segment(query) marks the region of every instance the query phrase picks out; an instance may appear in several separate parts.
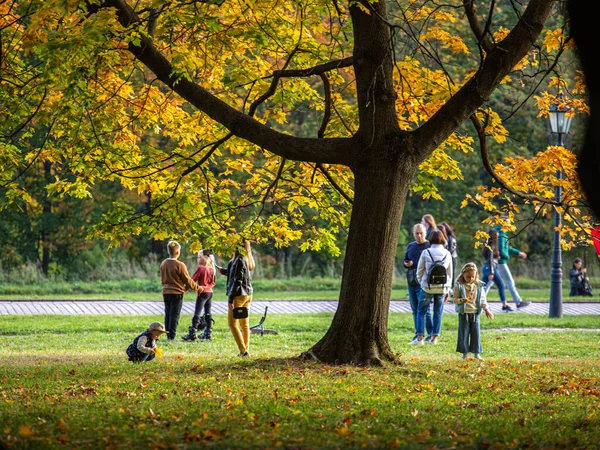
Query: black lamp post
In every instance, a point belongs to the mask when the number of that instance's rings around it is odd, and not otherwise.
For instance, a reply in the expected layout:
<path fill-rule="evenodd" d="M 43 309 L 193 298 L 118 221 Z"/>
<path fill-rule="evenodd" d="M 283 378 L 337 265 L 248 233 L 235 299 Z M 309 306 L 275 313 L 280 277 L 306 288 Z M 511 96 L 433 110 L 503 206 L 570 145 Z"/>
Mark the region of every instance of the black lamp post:
<path fill-rule="evenodd" d="M 549 313 L 549 318 L 562 318 L 562 259 L 560 227 L 561 227 L 561 216 L 555 206 L 554 215 L 554 235 L 552 261 Z M 564 145 L 564 137 L 568 133 L 572 118 L 572 116 L 567 114 L 568 108 L 562 108 L 557 104 L 553 104 L 550 108 L 548 115 L 548 120 L 552 134 L 557 135 L 557 145 L 563 147 Z M 559 185 L 555 187 L 555 202 L 560 203 L 562 199 L 562 187 Z M 558 180 L 562 179 L 562 172 L 560 169 L 556 171 L 556 176 Z"/>

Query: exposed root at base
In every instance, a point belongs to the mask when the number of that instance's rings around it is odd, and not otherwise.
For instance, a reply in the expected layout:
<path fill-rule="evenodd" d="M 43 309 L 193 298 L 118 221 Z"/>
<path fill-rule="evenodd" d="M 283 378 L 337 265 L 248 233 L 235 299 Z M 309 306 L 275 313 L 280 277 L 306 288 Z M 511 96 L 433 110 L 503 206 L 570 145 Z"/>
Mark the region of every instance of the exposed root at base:
<path fill-rule="evenodd" d="M 309 349 L 308 351 L 301 353 L 300 358 L 302 360 L 306 361 L 310 361 L 321 362 L 317 356 L 313 353 L 312 349 Z"/>

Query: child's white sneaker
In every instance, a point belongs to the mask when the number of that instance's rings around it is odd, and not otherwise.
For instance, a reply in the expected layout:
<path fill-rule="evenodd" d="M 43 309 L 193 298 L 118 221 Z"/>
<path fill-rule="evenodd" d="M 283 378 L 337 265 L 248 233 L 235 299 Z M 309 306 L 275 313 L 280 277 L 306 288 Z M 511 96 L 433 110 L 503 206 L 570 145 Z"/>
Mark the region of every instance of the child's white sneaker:
<path fill-rule="evenodd" d="M 485 359 L 479 354 L 475 354 L 474 357 L 474 359 L 483 361 Z"/>
<path fill-rule="evenodd" d="M 413 341 L 410 342 L 409 345 L 424 345 L 424 341 L 421 339 L 420 341 L 418 338 L 414 338 Z"/>

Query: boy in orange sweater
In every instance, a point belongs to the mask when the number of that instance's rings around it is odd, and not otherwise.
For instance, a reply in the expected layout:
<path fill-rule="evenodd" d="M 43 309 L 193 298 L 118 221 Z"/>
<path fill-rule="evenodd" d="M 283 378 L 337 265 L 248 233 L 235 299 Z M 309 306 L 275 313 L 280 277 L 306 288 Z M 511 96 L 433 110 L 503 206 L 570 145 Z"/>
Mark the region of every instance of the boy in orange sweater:
<path fill-rule="evenodd" d="M 202 287 L 192 280 L 184 263 L 177 260 L 180 255 L 181 247 L 179 243 L 175 241 L 170 241 L 166 247 L 170 256 L 161 263 L 160 270 L 163 298 L 165 306 L 165 326 L 168 330 L 167 335 L 167 341 L 174 341 L 183 303 L 183 296 L 187 289 L 192 289 L 200 293 L 202 292 Z"/>

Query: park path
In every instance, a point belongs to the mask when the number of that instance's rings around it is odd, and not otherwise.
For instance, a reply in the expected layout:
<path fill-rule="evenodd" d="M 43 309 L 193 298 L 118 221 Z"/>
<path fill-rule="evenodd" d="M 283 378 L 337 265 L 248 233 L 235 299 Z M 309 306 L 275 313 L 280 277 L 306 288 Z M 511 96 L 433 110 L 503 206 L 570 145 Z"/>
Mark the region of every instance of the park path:
<path fill-rule="evenodd" d="M 0 300 L 0 315 L 41 315 L 45 314 L 68 315 L 101 315 L 106 314 L 129 315 L 164 315 L 164 304 L 160 301 L 130 301 L 122 300 L 106 301 L 96 300 L 48 301 Z M 269 314 L 287 314 L 336 312 L 338 301 L 266 301 L 254 300 L 251 306 L 251 313 L 262 314 L 267 306 Z M 563 315 L 600 315 L 600 302 L 588 303 L 563 303 Z M 525 314 L 548 315 L 549 303 L 533 303 L 521 310 L 515 310 L 512 314 Z M 395 300 L 390 302 L 390 312 L 411 312 L 409 301 Z M 212 309 L 213 314 L 224 314 L 228 311 L 226 301 L 213 302 Z M 184 302 L 182 314 L 192 314 L 194 310 L 194 302 Z M 491 302 L 490 308 L 494 314 L 502 314 L 500 302 Z M 447 303 L 444 308 L 445 313 L 455 313 L 454 305 Z"/>

